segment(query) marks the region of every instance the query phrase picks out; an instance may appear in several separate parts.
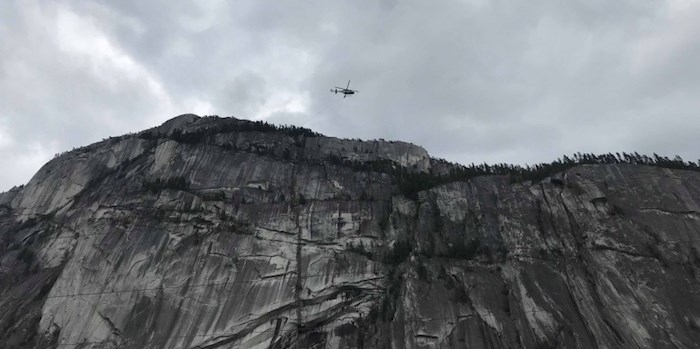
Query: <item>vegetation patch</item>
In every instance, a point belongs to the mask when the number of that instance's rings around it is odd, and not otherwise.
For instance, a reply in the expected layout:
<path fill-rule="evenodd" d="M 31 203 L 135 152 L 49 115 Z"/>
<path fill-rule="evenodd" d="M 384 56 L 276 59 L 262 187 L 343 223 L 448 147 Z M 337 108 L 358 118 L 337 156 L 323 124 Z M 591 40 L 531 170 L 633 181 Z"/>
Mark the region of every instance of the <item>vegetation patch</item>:
<path fill-rule="evenodd" d="M 351 244 L 347 244 L 346 250 L 350 252 L 359 254 L 364 256 L 370 259 L 372 259 L 374 255 L 370 249 L 366 248 L 362 241 L 357 245 Z"/>
<path fill-rule="evenodd" d="M 424 263 L 423 259 L 418 259 L 416 267 L 416 272 L 419 279 L 425 281 L 429 279 L 428 274 L 428 270 Z"/>
<path fill-rule="evenodd" d="M 451 243 L 444 257 L 452 258 L 465 259 L 469 260 L 474 258 L 479 250 L 481 246 L 479 239 L 473 239 L 468 241 L 461 240 Z"/>
<path fill-rule="evenodd" d="M 142 186 L 144 190 L 154 193 L 167 189 L 180 190 L 188 190 L 190 187 L 190 182 L 184 178 L 186 177 L 178 176 L 176 177 L 171 177 L 166 179 L 162 179 L 158 178 L 153 181 L 145 180 Z"/>
<path fill-rule="evenodd" d="M 383 260 L 384 264 L 394 265 L 395 266 L 401 263 L 407 259 L 410 255 L 413 250 L 412 244 L 408 241 L 403 239 L 398 239 L 394 244 L 393 248 L 387 252 L 384 256 Z"/>
<path fill-rule="evenodd" d="M 401 291 L 403 283 L 403 275 L 393 268 L 392 268 L 387 278 L 388 282 L 387 288 L 380 307 L 379 316 L 383 321 L 392 321 L 398 307 L 398 301 L 401 295 Z"/>
<path fill-rule="evenodd" d="M 538 181 L 576 166 L 588 164 L 625 164 L 644 165 L 683 170 L 700 171 L 700 162 L 686 162 L 679 156 L 670 158 L 654 154 L 650 156 L 624 152 L 598 155 L 577 153 L 570 157 L 566 155 L 552 162 L 525 166 L 506 164 L 472 164 L 465 166 L 438 159 L 444 166 L 434 166 L 450 169 L 439 173 L 427 172 L 419 172 L 414 169 L 406 168 L 391 160 L 383 159 L 368 161 L 349 160 L 337 155 L 330 155 L 327 161 L 333 164 L 351 168 L 356 171 L 389 173 L 398 192 L 413 200 L 418 200 L 418 193 L 445 183 L 465 181 L 478 176 L 503 175 L 508 176 L 512 182 Z M 177 129 L 166 137 L 150 131 L 140 132 L 137 137 L 148 139 L 169 138 L 182 143 L 194 144 L 205 141 L 208 137 L 218 134 L 236 132 L 253 132 L 280 133 L 296 138 L 295 144 L 302 147 L 304 137 L 321 137 L 324 136 L 309 129 L 288 125 L 276 125 L 261 121 L 253 121 L 229 119 L 218 122 L 216 126 L 199 129 L 187 132 Z M 279 155 L 285 160 L 293 158 L 288 148 Z M 252 151 L 266 153 L 270 150 L 260 149 Z M 371 200 L 371 197 L 363 197 L 362 199 Z M 208 118 L 220 118 L 217 116 L 208 116 Z"/>
<path fill-rule="evenodd" d="M 524 166 L 507 164 L 472 164 L 464 166 L 441 160 L 451 169 L 446 173 L 441 174 L 425 172 L 418 172 L 404 167 L 390 160 L 361 161 L 344 159 L 337 156 L 330 156 L 329 161 L 334 164 L 349 167 L 356 171 L 369 171 L 386 173 L 390 175 L 397 191 L 412 200 L 417 200 L 419 192 L 424 191 L 445 183 L 466 181 L 479 176 L 502 175 L 508 176 L 511 182 L 516 183 L 527 181 L 537 181 L 580 165 L 593 164 L 624 164 L 643 165 L 685 170 L 700 171 L 700 162 L 686 162 L 679 155 L 672 158 L 665 157 L 654 154 L 652 157 L 635 153 L 625 153 L 605 154 L 601 155 L 576 153 L 571 157 L 565 156 L 550 163 L 544 163 Z"/>
<path fill-rule="evenodd" d="M 276 125 L 261 121 L 253 121 L 228 119 L 222 122 L 213 127 L 204 128 L 188 132 L 184 132 L 178 128 L 168 137 L 178 142 L 191 144 L 200 143 L 208 137 L 218 134 L 237 132 L 251 132 L 280 133 L 294 137 L 298 136 L 311 137 L 317 137 L 322 135 L 309 129 L 290 125 Z M 152 131 L 145 131 L 138 134 L 138 137 L 145 139 L 158 139 L 160 136 Z M 211 118 L 218 118 L 218 116 L 207 116 Z"/>

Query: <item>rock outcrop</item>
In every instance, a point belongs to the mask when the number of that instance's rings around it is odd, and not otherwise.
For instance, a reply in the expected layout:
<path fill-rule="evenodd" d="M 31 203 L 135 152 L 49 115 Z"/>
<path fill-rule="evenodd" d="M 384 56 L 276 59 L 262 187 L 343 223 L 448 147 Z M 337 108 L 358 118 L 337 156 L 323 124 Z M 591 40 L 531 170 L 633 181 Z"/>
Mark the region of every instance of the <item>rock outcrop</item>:
<path fill-rule="evenodd" d="M 65 154 L 47 163 L 25 186 L 0 194 L 0 338 L 3 348 L 571 348 L 696 348 L 700 338 L 700 173 L 624 164 L 578 166 L 540 181 L 518 183 L 505 176 L 488 176 L 439 185 L 409 198 L 397 189 L 395 175 L 373 170 L 374 164 L 388 164 L 416 174 L 448 172 L 450 166 L 431 158 L 423 148 L 402 142 L 344 140 L 320 136 L 304 129 L 267 127 L 241 120 L 183 115 L 142 133 L 113 138 Z"/>

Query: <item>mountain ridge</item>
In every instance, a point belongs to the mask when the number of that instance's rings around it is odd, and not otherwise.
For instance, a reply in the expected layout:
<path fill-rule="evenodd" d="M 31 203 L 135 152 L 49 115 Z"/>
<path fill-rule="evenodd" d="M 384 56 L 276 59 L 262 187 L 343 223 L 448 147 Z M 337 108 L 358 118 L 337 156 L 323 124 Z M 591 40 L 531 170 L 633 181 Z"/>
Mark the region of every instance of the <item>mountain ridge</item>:
<path fill-rule="evenodd" d="M 0 316 L 0 340 L 9 348 L 77 347 L 94 348 L 288 348 L 297 346 L 341 348 L 522 347 L 693 347 L 699 338 L 700 216 L 700 175 L 692 164 L 663 158 L 652 166 L 617 163 L 573 166 L 534 182 L 520 174 L 478 176 L 480 172 L 431 158 L 423 148 L 403 142 L 339 140 L 304 129 L 186 114 L 143 132 L 110 139 L 63 154 L 43 166 L 27 185 L 0 194 L 0 274 L 0 307 L 10 310 Z M 691 171 L 657 167 L 665 161 L 672 166 L 688 166 Z"/>

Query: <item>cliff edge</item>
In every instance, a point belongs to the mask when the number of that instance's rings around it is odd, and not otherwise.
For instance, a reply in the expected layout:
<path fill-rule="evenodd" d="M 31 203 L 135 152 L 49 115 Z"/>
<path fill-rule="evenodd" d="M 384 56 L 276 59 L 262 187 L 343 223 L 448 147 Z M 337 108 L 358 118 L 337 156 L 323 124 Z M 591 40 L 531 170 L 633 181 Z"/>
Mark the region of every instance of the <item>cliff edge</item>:
<path fill-rule="evenodd" d="M 536 181 L 520 181 L 504 175 L 479 176 L 463 181 L 450 181 L 406 193 L 406 183 L 451 173 L 457 166 L 431 158 L 422 147 L 402 142 L 346 140 L 321 136 L 307 129 L 184 114 L 150 130 L 114 138 L 63 154 L 43 166 L 27 185 L 0 194 L 0 341 L 4 348 L 620 348 L 695 348 L 700 340 L 700 172 L 626 164 L 576 166 Z"/>

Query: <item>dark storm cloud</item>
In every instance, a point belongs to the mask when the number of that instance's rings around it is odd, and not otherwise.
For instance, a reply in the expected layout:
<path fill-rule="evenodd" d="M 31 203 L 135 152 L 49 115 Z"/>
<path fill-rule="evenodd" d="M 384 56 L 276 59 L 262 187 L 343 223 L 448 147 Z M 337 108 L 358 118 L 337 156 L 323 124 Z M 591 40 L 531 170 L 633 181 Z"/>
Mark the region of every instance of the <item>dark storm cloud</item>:
<path fill-rule="evenodd" d="M 489 1 L 376 1 L 363 3 L 318 1 L 269 3 L 253 1 L 179 1 L 56 2 L 20 1 L 0 3 L 0 155 L 20 166 L 0 176 L 0 190 L 24 182 L 51 154 L 113 135 L 148 127 L 180 113 L 220 114 L 302 125 L 333 136 L 407 140 L 425 146 L 433 155 L 464 163 L 493 162 L 529 163 L 550 160 L 565 153 L 635 151 L 698 158 L 697 146 L 700 75 L 700 5 L 692 1 L 567 1 L 544 0 L 523 2 Z M 348 81 L 361 93 L 345 100 L 327 90 Z"/>

